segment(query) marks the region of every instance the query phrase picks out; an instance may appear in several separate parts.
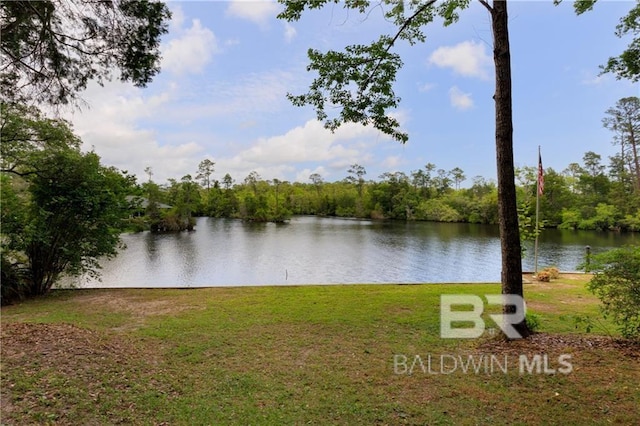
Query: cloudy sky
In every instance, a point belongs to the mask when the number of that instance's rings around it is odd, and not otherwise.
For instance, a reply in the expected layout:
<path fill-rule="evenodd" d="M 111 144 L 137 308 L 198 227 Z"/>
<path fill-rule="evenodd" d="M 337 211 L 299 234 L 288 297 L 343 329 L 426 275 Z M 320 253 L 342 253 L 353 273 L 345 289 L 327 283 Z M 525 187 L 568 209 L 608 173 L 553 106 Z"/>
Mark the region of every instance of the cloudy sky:
<path fill-rule="evenodd" d="M 292 107 L 285 94 L 302 94 L 314 76 L 306 71 L 308 48 L 336 50 L 353 43 L 368 43 L 393 30 L 382 18 L 380 8 L 373 8 L 366 18 L 333 3 L 322 10 L 307 12 L 299 22 L 289 23 L 275 19 L 282 6 L 272 1 L 169 1 L 174 16 L 162 46 L 162 72 L 145 90 L 113 81 L 104 87 L 92 86 L 83 94 L 91 107 L 67 115 L 88 149 L 94 149 L 105 163 L 138 175 L 140 181 L 146 180 L 145 167 L 152 167 L 154 181 L 160 183 L 189 174 L 195 176 L 199 162 L 207 157 L 215 162 L 215 180 L 228 173 L 239 183 L 253 170 L 264 178 L 306 182 L 311 173 L 319 173 L 328 181 L 343 179 L 350 164 L 364 165 L 370 180 L 385 172 L 401 171 L 409 173 L 431 163 L 447 171 L 460 166 L 468 177 L 467 186 L 475 175 L 495 180 L 495 163 L 492 46 L 489 13 L 476 1 L 462 14 L 459 23 L 446 28 L 436 21 L 426 30 L 427 42 L 413 46 L 397 45 L 404 63 L 395 87 L 403 102 L 394 113 L 411 139 L 404 146 L 371 128 L 349 123 L 334 133 L 324 129 L 311 107 Z M 607 75 L 598 77 L 598 66 L 623 50 L 629 39 L 618 39 L 614 33 L 617 21 L 633 7 L 633 1 L 600 1 L 592 12 L 576 17 L 569 1 L 555 7 L 551 1 L 510 1 L 510 32 L 512 55 L 514 110 L 514 145 L 516 166 L 534 166 L 537 162 L 537 146 L 541 145 L 544 165 L 560 171 L 572 162 L 580 162 L 585 151 L 595 151 L 605 158 L 615 153 L 610 134 L 600 123 L 606 109 L 625 96 L 640 96 L 639 86 Z"/>

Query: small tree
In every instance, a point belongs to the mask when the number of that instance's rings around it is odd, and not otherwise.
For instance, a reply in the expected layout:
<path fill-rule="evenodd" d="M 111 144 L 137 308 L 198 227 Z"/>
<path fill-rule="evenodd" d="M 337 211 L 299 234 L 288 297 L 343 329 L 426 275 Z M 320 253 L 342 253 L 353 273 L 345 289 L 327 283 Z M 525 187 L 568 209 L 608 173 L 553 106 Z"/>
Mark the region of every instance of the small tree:
<path fill-rule="evenodd" d="M 96 153 L 81 153 L 78 141 L 65 121 L 43 118 L 36 109 L 2 105 L 1 129 L 1 150 L 2 196 L 0 245 L 2 249 L 2 276 L 3 304 L 6 300 L 8 288 L 16 297 L 45 294 L 62 274 L 76 275 L 83 273 L 96 274 L 99 267 L 97 260 L 100 256 L 115 256 L 120 242 L 119 236 L 126 210 L 125 195 L 133 184 L 132 180 L 115 169 L 102 166 Z"/>
<path fill-rule="evenodd" d="M 116 172 L 101 166 L 97 155 L 93 153 L 83 154 L 76 151 L 55 153 L 42 164 L 44 172 L 36 174 L 30 181 L 29 190 L 32 201 L 30 217 L 26 229 L 23 248 L 29 259 L 30 294 L 46 294 L 62 273 L 77 275 L 84 273 L 95 276 L 99 267 L 97 261 L 100 256 L 115 257 L 120 241 L 119 234 L 124 214 L 126 183 Z"/>
<path fill-rule="evenodd" d="M 587 288 L 601 299 L 603 305 L 602 309 L 605 316 L 610 315 L 623 336 L 627 338 L 640 340 L 640 246 L 616 249 L 596 255 L 592 260 L 592 268 L 596 271 Z"/>
<path fill-rule="evenodd" d="M 628 166 L 630 174 L 634 177 L 635 181 L 634 189 L 640 192 L 640 155 L 639 151 L 640 139 L 640 98 L 636 97 L 627 97 L 619 100 L 614 108 L 610 108 L 604 113 L 607 115 L 603 120 L 603 126 L 614 133 L 613 144 L 620 146 L 620 153 L 619 160 L 623 169 Z"/>
<path fill-rule="evenodd" d="M 453 180 L 457 191 L 460 189 L 460 183 L 466 180 L 466 177 L 463 170 L 458 167 L 453 168 L 449 173 Z"/>
<path fill-rule="evenodd" d="M 209 191 L 211 184 L 210 176 L 212 175 L 215 169 L 215 163 L 209 159 L 204 159 L 199 163 L 198 170 L 198 174 L 196 175 L 196 179 L 200 180 L 203 186 Z"/>

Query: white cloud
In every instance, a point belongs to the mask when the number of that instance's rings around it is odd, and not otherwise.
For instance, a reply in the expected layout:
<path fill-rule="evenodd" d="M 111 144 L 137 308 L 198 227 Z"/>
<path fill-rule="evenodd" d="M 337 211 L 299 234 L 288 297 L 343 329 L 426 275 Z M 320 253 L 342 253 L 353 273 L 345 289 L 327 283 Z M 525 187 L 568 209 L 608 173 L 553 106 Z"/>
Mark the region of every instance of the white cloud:
<path fill-rule="evenodd" d="M 327 176 L 327 172 L 323 166 L 319 166 L 313 169 L 307 168 L 300 171 L 296 174 L 295 181 L 300 182 L 306 182 L 306 183 L 310 182 L 309 178 L 312 174 L 316 174 L 320 175 L 323 179 Z"/>
<path fill-rule="evenodd" d="M 607 76 L 605 75 L 597 75 L 595 76 L 591 73 L 587 72 L 583 72 L 582 74 L 583 76 L 581 82 L 581 84 L 589 86 L 599 86 L 603 84 L 607 81 Z"/>
<path fill-rule="evenodd" d="M 296 37 L 297 33 L 296 29 L 292 25 L 287 22 L 288 23 L 285 23 L 284 37 L 286 42 L 289 43 Z"/>
<path fill-rule="evenodd" d="M 484 44 L 471 41 L 465 41 L 453 46 L 446 46 L 436 49 L 430 56 L 428 62 L 442 68 L 452 68 L 455 73 L 468 77 L 475 77 L 483 79 L 489 79 L 489 74 L 488 69 L 492 63 L 491 57 L 487 55 Z"/>
<path fill-rule="evenodd" d="M 169 5 L 172 15 L 169 30 L 171 32 L 180 31 L 184 24 L 185 19 L 185 15 L 182 9 L 178 4 L 171 2 Z"/>
<path fill-rule="evenodd" d="M 279 5 L 273 0 L 231 0 L 227 9 L 227 15 L 249 20 L 264 27 L 270 18 L 275 18 L 280 9 Z"/>
<path fill-rule="evenodd" d="M 449 95 L 451 104 L 454 108 L 461 110 L 466 110 L 473 107 L 474 104 L 470 93 L 465 93 L 460 90 L 457 86 L 453 86 L 449 91 Z"/>
<path fill-rule="evenodd" d="M 102 87 L 92 83 L 82 95 L 91 107 L 85 111 L 70 110 L 67 118 L 74 123 L 74 130 L 84 142 L 84 149 L 94 149 L 104 163 L 138 176 L 139 181 L 146 180 L 145 167 L 149 166 L 154 170 L 153 180 L 164 184 L 168 178 L 179 178 L 188 173 L 193 174 L 202 159 L 210 155 L 216 160 L 217 170 L 228 172 L 236 179 L 244 178 L 251 170 L 257 170 L 267 179 L 275 178 L 290 179 L 295 176 L 298 166 L 314 168 L 299 162 L 314 162 L 323 158 L 340 159 L 347 158 L 353 163 L 361 151 L 341 141 L 359 137 L 371 139 L 375 131 L 358 126 L 332 134 L 323 128 L 321 123 L 308 124 L 279 136 L 245 140 L 242 135 L 242 130 L 254 128 L 264 112 L 272 113 L 288 103 L 284 95 L 291 84 L 293 77 L 290 73 L 278 71 L 247 75 L 234 82 L 218 82 L 207 88 L 199 87 L 202 93 L 212 93 L 199 103 L 182 103 L 193 95 L 184 89 L 190 87 L 186 79 L 179 84 L 170 81 L 153 97 L 149 92 L 118 81 L 108 82 Z M 235 120 L 242 115 L 237 125 L 242 127 L 237 141 L 218 140 L 215 132 L 198 126 L 202 120 L 233 115 Z M 248 142 L 249 147 L 238 153 L 236 148 L 242 144 L 246 147 Z"/>
<path fill-rule="evenodd" d="M 389 136 L 381 136 L 377 130 L 357 124 L 349 123 L 342 126 L 333 133 L 323 127 L 322 123 L 316 120 L 309 120 L 304 125 L 293 128 L 284 134 L 265 138 L 260 138 L 251 146 L 243 150 L 232 157 L 218 159 L 217 163 L 221 169 L 228 170 L 235 176 L 245 176 L 252 170 L 258 171 L 264 178 L 281 177 L 287 172 L 294 172 L 298 166 L 307 163 L 329 163 L 332 168 L 344 169 L 348 165 L 356 162 L 362 164 L 371 160 L 370 149 L 380 138 L 389 139 Z M 302 177 L 301 181 L 306 181 L 310 173 L 303 175 L 311 169 L 306 168 L 302 172 L 298 173 L 296 178 Z M 315 168 L 316 172 L 320 173 L 324 176 L 327 171 L 323 168 Z"/>
<path fill-rule="evenodd" d="M 398 168 L 402 163 L 402 159 L 401 157 L 396 155 L 397 156 L 390 156 L 385 158 L 382 162 L 382 166 L 383 166 L 385 170 L 394 171 L 398 169 Z"/>
<path fill-rule="evenodd" d="M 265 112 L 272 113 L 290 104 L 286 97 L 287 92 L 295 90 L 298 84 L 295 75 L 289 72 L 277 70 L 258 73 L 253 73 L 238 77 L 231 81 L 212 81 L 209 86 L 196 85 L 196 86 L 183 85 L 180 94 L 184 99 L 197 98 L 203 98 L 202 102 L 195 103 L 191 102 L 172 112 L 172 117 L 186 120 L 190 120 L 231 115 L 247 117 L 247 121 L 255 120 L 254 113 L 259 112 Z"/>
<path fill-rule="evenodd" d="M 212 31 L 202 26 L 199 20 L 193 19 L 191 28 L 179 31 L 180 36 L 169 41 L 163 48 L 162 57 L 162 69 L 178 75 L 182 75 L 186 73 L 198 73 L 203 71 L 205 65 L 209 63 L 214 53 L 219 51 L 218 43 L 216 38 Z"/>
<path fill-rule="evenodd" d="M 436 84 L 432 83 L 426 83 L 418 86 L 418 91 L 425 93 L 431 90 L 436 87 Z"/>
<path fill-rule="evenodd" d="M 114 81 L 106 83 L 103 88 L 92 82 L 82 96 L 92 105 L 90 109 L 83 111 L 70 111 L 67 117 L 74 125 L 74 131 L 83 141 L 84 150 L 93 149 L 101 158 L 103 164 L 116 167 L 138 176 L 141 181 L 145 176 L 144 169 L 149 165 L 154 172 L 153 180 L 159 183 L 165 183 L 168 178 L 179 178 L 195 170 L 199 161 L 206 155 L 203 148 L 192 141 L 176 144 L 162 144 L 157 131 L 142 127 L 137 123 L 140 119 L 153 117 L 173 100 L 171 90 L 148 98 L 143 97 L 144 91 L 124 83 Z"/>

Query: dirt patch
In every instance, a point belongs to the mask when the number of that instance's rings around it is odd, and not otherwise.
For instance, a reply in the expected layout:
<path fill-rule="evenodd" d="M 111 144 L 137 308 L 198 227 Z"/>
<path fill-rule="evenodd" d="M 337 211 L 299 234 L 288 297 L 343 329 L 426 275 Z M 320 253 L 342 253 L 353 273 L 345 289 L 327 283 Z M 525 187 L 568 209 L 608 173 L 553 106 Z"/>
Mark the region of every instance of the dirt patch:
<path fill-rule="evenodd" d="M 592 276 L 591 274 L 577 272 L 573 273 L 561 273 L 559 278 L 551 280 L 551 282 L 545 282 L 537 281 L 532 273 L 523 273 L 523 282 L 527 284 L 535 284 L 544 288 L 550 288 L 554 287 L 557 288 L 563 286 L 569 287 L 573 285 L 570 281 L 579 281 L 588 282 Z M 560 281 L 570 282 L 565 284 Z"/>
<path fill-rule="evenodd" d="M 193 310 L 201 310 L 206 308 L 203 306 L 197 306 L 170 299 L 165 296 L 163 298 L 153 299 L 153 295 L 122 290 L 95 291 L 89 291 L 74 297 L 74 301 L 83 306 L 87 309 L 101 311 L 107 310 L 116 313 L 122 313 L 130 316 L 126 323 L 118 327 L 113 328 L 114 331 L 124 332 L 138 329 L 144 325 L 146 318 L 160 316 L 170 316 Z"/>
<path fill-rule="evenodd" d="M 566 289 L 572 289 L 576 287 L 575 284 L 572 284 L 554 281 L 550 282 L 540 282 L 534 280 L 531 284 L 535 285 L 535 289 L 551 290 Z"/>
<path fill-rule="evenodd" d="M 478 350 L 497 353 L 511 353 L 515 354 L 528 353 L 558 353 L 566 351 L 577 352 L 587 352 L 595 350 L 611 351 L 622 356 L 634 358 L 640 360 L 640 342 L 636 342 L 599 336 L 569 335 L 562 334 L 536 333 L 526 339 L 510 340 L 510 341 L 500 338 L 491 339 L 479 345 Z"/>
<path fill-rule="evenodd" d="M 108 423 L 119 423 L 135 415 L 135 407 L 128 402 L 138 383 L 150 383 L 156 367 L 161 360 L 158 355 L 116 335 L 109 335 L 68 324 L 3 323 L 0 337 L 2 368 L 1 384 L 2 390 L 1 409 L 3 424 L 53 423 L 58 424 L 101 424 L 97 419 L 106 417 L 111 419 Z M 124 401 L 120 407 L 118 401 Z"/>
<path fill-rule="evenodd" d="M 577 306 L 594 304 L 598 304 L 598 299 L 594 296 L 589 294 L 583 295 L 576 295 L 574 290 L 581 287 L 586 284 L 592 275 L 581 273 L 562 273 L 559 278 L 554 279 L 550 282 L 543 282 L 535 280 L 530 273 L 523 274 L 523 281 L 529 290 L 553 292 L 554 297 L 552 303 L 540 301 L 527 301 L 527 306 L 539 312 L 554 313 L 564 313 L 563 306 Z"/>
<path fill-rule="evenodd" d="M 553 304 L 537 301 L 527 302 L 527 308 L 537 312 L 553 314 L 567 314 L 567 305 L 573 309 L 577 306 L 587 306 L 598 302 L 596 298 L 578 297 L 558 296 Z"/>
<path fill-rule="evenodd" d="M 75 361 L 87 356 L 95 360 L 107 358 L 118 360 L 130 357 L 135 353 L 135 348 L 121 340 L 106 336 L 98 332 L 67 324 L 5 323 L 2 327 L 0 337 L 2 358 L 3 362 L 25 357 L 36 358 L 42 358 L 41 363 L 43 367 L 69 367 L 74 368 L 78 365 L 71 365 Z"/>
<path fill-rule="evenodd" d="M 84 304 L 99 306 L 101 309 L 105 307 L 114 312 L 121 312 L 131 314 L 135 316 L 143 317 L 174 314 L 195 308 L 196 307 L 175 303 L 170 300 L 145 300 L 140 296 L 128 294 L 121 291 L 90 293 L 78 296 L 75 300 Z"/>
<path fill-rule="evenodd" d="M 560 276 L 561 279 L 574 280 L 589 280 L 593 275 L 594 274 L 586 273 L 561 273 Z"/>

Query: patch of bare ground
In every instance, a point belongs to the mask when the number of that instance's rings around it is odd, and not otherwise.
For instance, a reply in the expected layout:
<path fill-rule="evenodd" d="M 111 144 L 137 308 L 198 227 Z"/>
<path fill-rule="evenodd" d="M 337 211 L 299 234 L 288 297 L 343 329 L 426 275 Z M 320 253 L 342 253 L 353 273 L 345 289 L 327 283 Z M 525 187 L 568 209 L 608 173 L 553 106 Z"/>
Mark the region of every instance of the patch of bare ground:
<path fill-rule="evenodd" d="M 98 424 L 106 420 L 112 424 L 129 422 L 135 414 L 135 406 L 129 397 L 140 381 L 154 384 L 153 371 L 160 361 L 155 354 L 118 336 L 109 335 L 68 324 L 4 323 L 0 335 L 0 352 L 2 363 L 1 388 L 1 411 L 3 424 L 25 424 L 44 423 L 67 424 Z M 107 400 L 109 405 L 107 412 L 100 412 L 100 407 Z M 130 374 L 138 371 L 145 378 Z"/>
<path fill-rule="evenodd" d="M 597 302 L 597 298 L 579 297 L 563 296 L 565 295 L 557 297 L 554 305 L 553 305 L 539 301 L 535 301 L 527 302 L 527 308 L 529 308 L 536 312 L 544 313 L 559 314 L 566 312 L 562 306 L 573 306 L 590 305 Z"/>
<path fill-rule="evenodd" d="M 546 289 L 555 288 L 566 288 L 573 287 L 576 281 L 588 282 L 592 276 L 592 274 L 582 273 L 560 273 L 559 278 L 551 280 L 551 282 L 545 282 L 539 281 L 534 277 L 533 273 L 523 273 L 523 283 L 528 284 L 535 284 L 537 287 Z"/>
<path fill-rule="evenodd" d="M 89 293 L 75 297 L 76 301 L 90 305 L 98 306 L 102 308 L 106 307 L 115 312 L 123 312 L 142 317 L 174 314 L 195 308 L 192 306 L 176 303 L 175 301 L 163 299 L 161 300 L 146 300 L 139 296 L 130 294 L 125 291 L 109 291 L 111 292 Z"/>
<path fill-rule="evenodd" d="M 572 353 L 590 352 L 597 350 L 608 352 L 625 357 L 629 357 L 640 361 L 640 342 L 636 342 L 632 341 L 601 336 L 592 336 L 565 334 L 541 333 L 535 333 L 526 339 L 508 340 L 500 338 L 496 338 L 485 341 L 478 345 L 478 350 L 497 353 L 530 354 L 574 352 Z"/>
<path fill-rule="evenodd" d="M 146 318 L 156 316 L 173 315 L 181 313 L 186 311 L 204 309 L 204 307 L 200 307 L 184 303 L 180 303 L 175 300 L 165 298 L 161 299 L 151 299 L 147 296 L 134 293 L 124 290 L 117 289 L 113 290 L 96 292 L 89 292 L 74 297 L 74 300 L 85 306 L 91 310 L 93 306 L 97 309 L 105 309 L 117 313 L 124 313 L 131 316 L 130 320 L 122 326 L 113 330 L 118 331 L 128 331 L 137 329 L 143 326 Z"/>
<path fill-rule="evenodd" d="M 560 274 L 560 278 L 562 279 L 573 280 L 589 280 L 592 276 L 592 274 L 588 273 L 583 273 L 579 272 L 575 273 L 570 273 L 564 272 Z"/>
<path fill-rule="evenodd" d="M 542 290 L 553 290 L 568 289 L 572 289 L 576 287 L 575 284 L 566 283 L 554 281 L 550 282 L 542 282 L 534 280 L 530 283 L 537 289 Z"/>
<path fill-rule="evenodd" d="M 554 279 L 550 282 L 545 282 L 537 281 L 530 273 L 523 275 L 523 282 L 529 285 L 528 288 L 538 291 L 548 291 L 553 292 L 554 296 L 553 303 L 538 301 L 527 301 L 527 306 L 537 312 L 554 313 L 562 313 L 563 309 L 562 305 L 578 306 L 594 304 L 598 304 L 598 299 L 592 295 L 576 295 L 571 291 L 562 291 L 565 290 L 573 290 L 582 285 L 587 283 L 592 275 L 583 273 L 562 273 L 558 279 Z"/>

